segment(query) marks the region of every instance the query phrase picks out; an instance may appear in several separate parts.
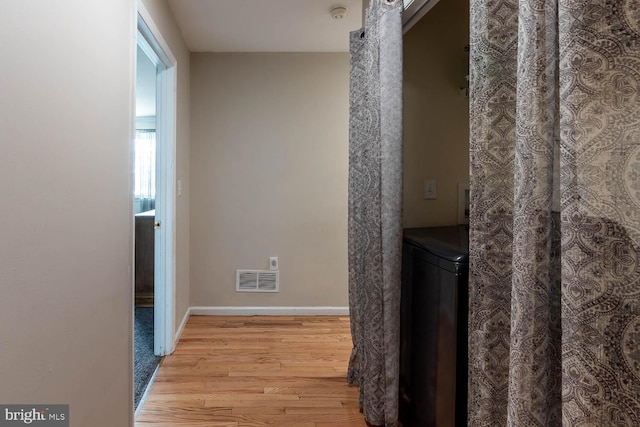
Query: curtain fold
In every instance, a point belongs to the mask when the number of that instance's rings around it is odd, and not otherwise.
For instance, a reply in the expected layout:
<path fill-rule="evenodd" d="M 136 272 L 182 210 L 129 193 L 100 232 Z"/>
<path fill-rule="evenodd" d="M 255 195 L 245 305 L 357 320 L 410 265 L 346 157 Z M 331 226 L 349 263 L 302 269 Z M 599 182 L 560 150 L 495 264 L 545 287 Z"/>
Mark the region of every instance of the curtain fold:
<path fill-rule="evenodd" d="M 134 187 L 135 213 L 145 212 L 155 208 L 155 189 L 156 167 L 156 130 L 137 129 L 135 140 L 135 153 L 134 174 L 135 178 Z"/>
<path fill-rule="evenodd" d="M 640 2 L 636 0 L 471 0 L 470 165 L 471 170 L 469 366 L 469 426 L 640 426 Z"/>
<path fill-rule="evenodd" d="M 364 28 L 351 33 L 350 120 L 349 159 L 349 299 L 353 348 L 348 371 L 348 383 L 360 386 L 360 406 L 368 423 L 377 426 L 397 426 L 398 411 L 400 271 L 402 240 L 402 0 L 373 0 L 367 9 Z"/>

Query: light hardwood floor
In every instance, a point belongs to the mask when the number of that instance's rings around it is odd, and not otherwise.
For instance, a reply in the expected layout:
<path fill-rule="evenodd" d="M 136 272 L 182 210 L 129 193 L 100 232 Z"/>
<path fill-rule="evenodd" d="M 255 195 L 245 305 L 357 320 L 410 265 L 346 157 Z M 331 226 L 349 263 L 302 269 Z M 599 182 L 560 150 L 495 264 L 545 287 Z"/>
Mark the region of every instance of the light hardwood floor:
<path fill-rule="evenodd" d="M 348 386 L 346 382 L 347 365 L 352 344 L 348 317 L 326 316 L 192 316 L 189 320 L 174 354 L 163 359 L 154 383 L 136 421 L 136 427 L 196 426 L 201 427 L 283 426 L 298 427 L 366 427 L 364 417 L 359 411 L 357 388 Z"/>

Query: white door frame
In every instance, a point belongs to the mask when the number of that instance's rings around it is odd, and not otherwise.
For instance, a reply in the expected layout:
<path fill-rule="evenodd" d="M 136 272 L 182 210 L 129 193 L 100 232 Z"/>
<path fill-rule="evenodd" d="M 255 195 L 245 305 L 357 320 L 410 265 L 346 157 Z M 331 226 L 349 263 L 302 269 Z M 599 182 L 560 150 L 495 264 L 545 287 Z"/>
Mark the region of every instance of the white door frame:
<path fill-rule="evenodd" d="M 155 216 L 156 224 L 160 225 L 155 231 L 154 294 L 154 353 L 159 356 L 170 355 L 175 349 L 174 337 L 175 325 L 175 260 L 176 248 L 175 243 L 176 183 L 176 104 L 177 62 L 170 49 L 142 2 L 137 0 L 137 24 L 138 44 L 158 67 L 156 111 L 156 195 Z"/>

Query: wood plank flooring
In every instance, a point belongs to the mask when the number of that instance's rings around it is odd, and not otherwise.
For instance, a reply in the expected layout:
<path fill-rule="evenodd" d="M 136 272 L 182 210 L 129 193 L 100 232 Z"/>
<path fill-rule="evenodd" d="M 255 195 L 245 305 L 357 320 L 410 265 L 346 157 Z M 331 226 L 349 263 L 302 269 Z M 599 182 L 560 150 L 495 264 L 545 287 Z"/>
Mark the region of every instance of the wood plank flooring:
<path fill-rule="evenodd" d="M 366 423 L 358 405 L 358 388 L 346 385 L 346 372 L 352 344 L 348 317 L 328 316 L 192 316 L 189 320 L 174 354 L 163 359 L 154 383 L 136 421 L 136 427 L 205 427 L 281 426 L 286 427 L 365 427 Z"/>

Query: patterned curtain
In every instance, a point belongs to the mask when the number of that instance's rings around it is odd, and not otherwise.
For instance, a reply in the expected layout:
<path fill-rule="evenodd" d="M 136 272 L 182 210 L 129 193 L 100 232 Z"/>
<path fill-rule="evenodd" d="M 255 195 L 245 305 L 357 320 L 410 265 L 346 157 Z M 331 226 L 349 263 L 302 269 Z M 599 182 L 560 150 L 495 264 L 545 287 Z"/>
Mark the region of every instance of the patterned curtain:
<path fill-rule="evenodd" d="M 368 423 L 375 426 L 396 426 L 398 414 L 399 331 L 400 274 L 402 238 L 402 45 L 401 0 L 373 0 L 366 12 L 364 29 L 351 33 L 350 130 L 349 157 L 349 294 L 353 350 L 349 365 L 348 382 L 359 386 L 361 407 Z"/>
<path fill-rule="evenodd" d="M 469 426 L 640 426 L 640 0 L 471 0 L 471 165 Z"/>

